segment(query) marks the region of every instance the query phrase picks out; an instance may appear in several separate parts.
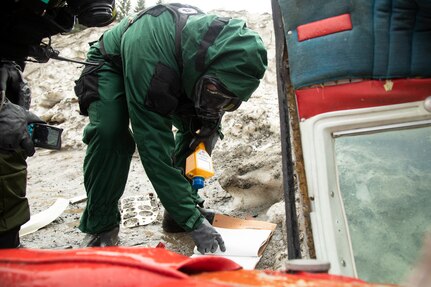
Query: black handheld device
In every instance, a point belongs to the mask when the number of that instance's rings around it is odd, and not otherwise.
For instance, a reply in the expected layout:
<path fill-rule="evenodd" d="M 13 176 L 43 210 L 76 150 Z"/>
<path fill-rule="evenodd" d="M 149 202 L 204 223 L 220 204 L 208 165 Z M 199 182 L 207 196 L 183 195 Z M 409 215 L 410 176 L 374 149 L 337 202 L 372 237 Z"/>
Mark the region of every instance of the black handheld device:
<path fill-rule="evenodd" d="M 48 149 L 59 150 L 61 149 L 61 135 L 64 129 L 53 126 L 45 124 L 39 123 L 32 123 L 28 125 L 28 130 L 35 147 L 39 147 Z"/>

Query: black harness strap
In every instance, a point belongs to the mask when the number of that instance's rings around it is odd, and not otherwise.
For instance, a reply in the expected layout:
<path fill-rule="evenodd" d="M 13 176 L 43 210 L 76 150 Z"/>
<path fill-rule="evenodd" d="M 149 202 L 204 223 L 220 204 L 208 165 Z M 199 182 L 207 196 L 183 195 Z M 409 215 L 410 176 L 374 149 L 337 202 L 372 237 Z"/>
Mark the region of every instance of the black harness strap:
<path fill-rule="evenodd" d="M 103 37 L 103 33 L 102 35 L 99 39 L 99 49 L 105 60 L 106 61 L 111 63 L 121 70 L 122 70 L 122 60 L 120 55 L 118 55 L 108 54 L 104 46 Z"/>
<path fill-rule="evenodd" d="M 190 15 L 205 14 L 201 10 L 195 7 L 189 5 L 177 3 L 159 5 L 145 9 L 140 12 L 131 20 L 122 33 L 123 36 L 129 27 L 144 15 L 148 14 L 156 17 L 158 16 L 167 10 L 170 11 L 174 18 L 176 25 L 175 48 L 175 57 L 177 64 L 179 68 L 180 74 L 182 74 L 183 66 L 181 48 L 181 36 L 183 28 L 186 24 L 187 20 Z M 111 55 L 107 53 L 103 43 L 103 34 L 99 40 L 99 47 L 102 54 L 105 60 L 112 63 L 120 68 L 122 67 L 122 61 L 120 55 Z"/>
<path fill-rule="evenodd" d="M 174 16 L 176 21 L 176 32 L 175 47 L 176 59 L 180 73 L 181 75 L 183 70 L 183 65 L 181 49 L 181 41 L 182 31 L 187 22 L 188 17 L 191 15 L 204 14 L 204 12 L 197 8 L 189 5 L 177 3 L 173 3 L 166 6 L 169 10 Z"/>
<path fill-rule="evenodd" d="M 212 45 L 224 27 L 229 21 L 230 18 L 224 18 L 218 17 L 212 22 L 204 36 L 202 42 L 201 42 L 197 52 L 195 66 L 196 70 L 200 72 L 205 72 L 205 59 L 207 52 L 208 48 Z"/>

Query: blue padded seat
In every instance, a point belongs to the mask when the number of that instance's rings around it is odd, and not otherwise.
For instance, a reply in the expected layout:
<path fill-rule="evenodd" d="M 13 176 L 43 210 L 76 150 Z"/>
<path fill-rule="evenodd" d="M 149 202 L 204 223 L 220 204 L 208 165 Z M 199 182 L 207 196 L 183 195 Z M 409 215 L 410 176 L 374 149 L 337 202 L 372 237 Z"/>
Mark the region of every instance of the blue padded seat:
<path fill-rule="evenodd" d="M 278 0 L 281 10 L 284 23 L 292 84 L 296 89 L 314 84 L 342 79 L 366 78 L 371 79 L 431 77 L 431 0 L 378 0 L 374 1 L 358 0 L 341 1 L 337 0 Z M 305 25 L 318 21 L 332 18 L 344 14 L 350 14 L 352 29 L 312 38 L 298 42 L 298 26 Z"/>

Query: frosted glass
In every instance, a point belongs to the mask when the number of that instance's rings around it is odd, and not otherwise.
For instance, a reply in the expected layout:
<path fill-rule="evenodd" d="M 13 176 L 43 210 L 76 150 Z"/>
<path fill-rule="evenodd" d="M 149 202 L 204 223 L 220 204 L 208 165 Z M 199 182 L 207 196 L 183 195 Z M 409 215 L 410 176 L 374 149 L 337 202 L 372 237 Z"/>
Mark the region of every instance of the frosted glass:
<path fill-rule="evenodd" d="M 354 256 L 359 278 L 370 282 L 391 283 L 401 283 L 409 273 L 417 259 L 423 240 L 424 234 L 431 228 L 431 126 L 401 130 L 386 131 L 373 134 L 341 137 L 335 140 L 336 157 L 340 190 L 348 222 L 351 237 Z"/>

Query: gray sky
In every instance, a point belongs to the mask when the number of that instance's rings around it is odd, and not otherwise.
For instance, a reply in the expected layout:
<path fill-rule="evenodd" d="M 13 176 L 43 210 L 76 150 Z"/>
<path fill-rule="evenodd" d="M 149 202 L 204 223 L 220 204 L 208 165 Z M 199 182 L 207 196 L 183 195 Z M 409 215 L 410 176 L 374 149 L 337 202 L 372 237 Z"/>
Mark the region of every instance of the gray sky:
<path fill-rule="evenodd" d="M 166 0 L 163 2 L 168 2 L 183 3 L 192 5 L 197 7 L 201 9 L 205 12 L 215 9 L 221 9 L 238 11 L 239 10 L 246 10 L 250 12 L 258 13 L 262 13 L 266 12 L 271 13 L 271 0 L 175 0 Z M 156 0 L 146 0 L 146 6 L 151 6 L 156 4 Z M 132 0 L 132 3 L 136 3 L 136 0 Z"/>

